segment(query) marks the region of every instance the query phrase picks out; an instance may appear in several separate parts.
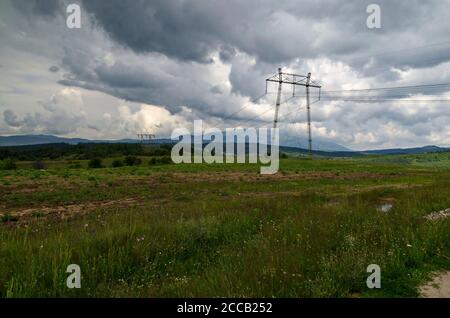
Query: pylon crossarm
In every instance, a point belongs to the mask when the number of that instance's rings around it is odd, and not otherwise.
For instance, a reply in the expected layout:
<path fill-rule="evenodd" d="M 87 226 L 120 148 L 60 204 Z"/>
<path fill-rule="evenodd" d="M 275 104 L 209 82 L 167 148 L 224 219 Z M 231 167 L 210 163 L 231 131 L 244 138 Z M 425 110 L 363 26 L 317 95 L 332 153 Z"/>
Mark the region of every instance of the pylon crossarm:
<path fill-rule="evenodd" d="M 321 85 L 316 85 L 318 84 L 311 83 L 308 85 L 306 82 L 306 78 L 303 79 L 298 81 L 283 79 L 282 78 L 282 82 L 286 84 L 299 85 L 304 86 L 308 86 L 316 88 L 321 88 Z M 269 78 L 265 80 L 267 81 L 265 82 L 280 82 L 280 80 L 278 79 Z"/>

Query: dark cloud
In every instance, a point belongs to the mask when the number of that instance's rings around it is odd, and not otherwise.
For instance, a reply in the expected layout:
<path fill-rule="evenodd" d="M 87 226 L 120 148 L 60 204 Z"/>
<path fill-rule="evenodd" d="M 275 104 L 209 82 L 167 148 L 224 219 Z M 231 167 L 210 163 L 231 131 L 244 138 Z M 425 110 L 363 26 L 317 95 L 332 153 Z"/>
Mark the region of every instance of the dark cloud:
<path fill-rule="evenodd" d="M 45 17 L 55 17 L 58 13 L 61 14 L 65 11 L 62 5 L 62 1 L 58 0 L 15 0 L 11 2 L 18 8 L 21 13 L 29 15 L 37 15 Z"/>
<path fill-rule="evenodd" d="M 235 58 L 236 53 L 237 53 L 235 48 L 231 47 L 232 46 L 223 45 L 220 50 L 220 51 L 219 55 L 222 62 L 227 63 L 231 61 L 234 56 Z"/>
<path fill-rule="evenodd" d="M 216 86 L 211 87 L 210 92 L 211 92 L 215 94 L 221 94 L 223 93 L 223 89 L 218 85 L 214 85 Z"/>
<path fill-rule="evenodd" d="M 55 66 L 51 66 L 49 69 L 50 72 L 55 73 L 59 71 L 59 67 Z"/>
<path fill-rule="evenodd" d="M 87 128 L 97 131 L 101 131 L 101 129 L 93 125 L 87 125 Z"/>
<path fill-rule="evenodd" d="M 61 1 L 57 0 L 34 0 L 33 2 L 33 9 L 36 14 L 40 15 L 49 16 L 53 16 L 62 8 L 61 3 Z"/>
<path fill-rule="evenodd" d="M 19 127 L 22 125 L 23 121 L 19 120 L 14 112 L 10 110 L 6 110 L 3 112 L 4 120 L 9 126 L 15 127 Z"/>
<path fill-rule="evenodd" d="M 83 2 L 86 9 L 94 14 L 96 20 L 114 40 L 131 48 L 139 53 L 150 52 L 157 52 L 184 60 L 190 60 L 202 62 L 209 62 L 208 54 L 217 44 L 212 28 L 217 26 L 213 20 L 206 19 L 199 10 L 199 3 L 182 1 L 155 0 L 151 1 L 141 0 L 130 1 L 112 0 L 107 2 L 100 0 L 89 0 Z"/>
<path fill-rule="evenodd" d="M 382 10 L 382 29 L 373 31 L 366 27 L 366 6 L 374 1 L 367 0 L 356 3 L 343 1 L 303 1 L 283 0 L 274 2 L 250 0 L 245 1 L 157 0 L 152 1 L 138 0 L 130 2 L 118 0 L 111 0 L 107 2 L 100 0 L 85 0 L 84 7 L 94 15 L 96 20 L 114 40 L 140 53 L 147 52 L 157 52 L 180 59 L 202 62 L 209 61 L 209 53 L 218 50 L 223 61 L 229 61 L 237 49 L 266 62 L 273 63 L 287 62 L 297 58 L 309 58 L 319 55 L 335 57 L 357 64 L 364 63 L 368 60 L 354 59 L 355 55 L 364 52 L 372 53 L 387 49 L 392 49 L 406 45 L 411 46 L 411 40 L 417 40 L 419 45 L 422 40 L 419 36 L 426 31 L 423 26 L 436 16 L 436 10 L 441 10 L 443 2 L 433 1 L 377 1 Z M 411 55 L 408 60 L 390 61 L 399 67 L 421 63 Z M 448 54 L 439 54 L 434 61 L 428 61 L 433 65 L 449 58 Z M 393 42 L 392 36 L 396 37 L 407 31 L 411 36 Z M 386 55 L 378 55 L 381 64 L 386 62 Z"/>
<path fill-rule="evenodd" d="M 38 68 L 54 81 L 53 71 L 62 77 L 58 84 L 102 92 L 122 100 L 161 106 L 173 115 L 182 113 L 185 119 L 201 118 L 213 122 L 234 113 L 264 92 L 264 79 L 275 73 L 278 67 L 301 73 L 313 72 L 314 78 L 322 80 L 325 90 L 391 86 L 420 83 L 450 82 L 450 74 L 446 62 L 450 61 L 450 21 L 448 17 L 449 2 L 424 0 L 377 1 L 382 11 L 382 29 L 373 31 L 366 27 L 366 7 L 372 0 L 357 1 L 237 0 L 189 0 L 155 0 L 149 1 L 89 0 L 81 1 L 83 19 L 83 27 L 75 32 L 64 27 L 65 8 L 57 1 L 12 1 L 17 11 L 17 19 L 0 19 L 9 25 L 0 31 L 5 43 L 0 50 L 3 65 L 26 65 L 31 61 L 34 65 L 14 79 L 17 83 L 4 85 L 4 93 L 19 95 L 17 80 L 32 95 L 31 86 L 45 81 L 35 72 Z M 438 103 L 375 103 L 367 104 L 344 101 L 335 102 L 324 99 L 312 108 L 314 132 L 324 138 L 329 137 L 345 144 L 358 147 L 387 145 L 391 139 L 405 144 L 437 140 L 448 141 L 449 110 Z M 86 127 L 104 129 L 102 125 L 87 124 L 81 115 L 68 111 L 71 105 L 44 103 L 42 112 L 27 114 L 23 106 L 3 112 L 4 122 L 11 127 L 23 130 L 74 131 L 74 123 Z M 253 119 L 263 109 L 270 112 L 250 125 L 272 121 L 274 94 L 265 99 L 228 119 L 228 123 L 239 124 L 239 120 Z M 380 98 L 439 95 L 448 91 L 446 87 L 416 90 L 376 91 L 370 96 Z M 288 132 L 292 135 L 304 134 L 304 114 L 299 117 L 288 117 L 282 120 L 297 120 L 298 125 Z M 139 106 L 131 103 L 129 117 L 139 122 L 134 113 Z M 14 57 L 9 48 L 17 49 L 21 53 Z M 111 112 L 111 122 L 115 122 L 117 113 Z M 282 112 L 286 112 L 289 105 L 282 105 Z M 298 107 L 302 102 L 298 100 L 292 105 Z M 96 104 L 85 107 L 98 109 Z M 268 87 L 272 93 L 276 87 Z M 103 116 L 99 110 L 95 116 Z"/>

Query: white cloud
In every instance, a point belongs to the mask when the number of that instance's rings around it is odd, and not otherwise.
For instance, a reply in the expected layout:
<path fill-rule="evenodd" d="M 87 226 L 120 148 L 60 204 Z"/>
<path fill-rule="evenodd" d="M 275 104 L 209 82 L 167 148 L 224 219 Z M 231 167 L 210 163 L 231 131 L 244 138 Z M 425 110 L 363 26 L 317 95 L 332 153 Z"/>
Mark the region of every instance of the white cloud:
<path fill-rule="evenodd" d="M 287 71 L 302 73 L 312 72 L 313 78 L 321 81 L 325 90 L 394 86 L 421 83 L 450 82 L 449 45 L 437 45 L 415 50 L 400 51 L 411 46 L 445 41 L 450 29 L 450 21 L 446 18 L 447 6 L 436 2 L 382 1 L 384 28 L 377 33 L 365 29 L 365 7 L 338 1 L 297 2 L 288 1 L 236 2 L 193 1 L 191 8 L 182 15 L 177 10 L 181 2 L 165 1 L 137 1 L 118 10 L 104 7 L 103 2 L 91 2 L 80 31 L 65 28 L 64 15 L 58 14 L 57 7 L 39 7 L 39 12 L 51 9 L 55 14 L 42 20 L 27 1 L 24 5 L 28 8 L 25 15 L 7 1 L 0 4 L 1 37 L 0 60 L 2 75 L 0 79 L 0 109 L 4 115 L 0 124 L 0 133 L 46 132 L 93 138 L 117 138 L 134 137 L 137 131 L 149 130 L 161 137 L 169 136 L 172 129 L 180 125 L 188 126 L 195 119 L 203 119 L 207 125 L 227 127 L 243 124 L 256 126 L 272 121 L 275 96 L 271 94 L 256 102 L 250 102 L 264 91 L 264 79 L 276 72 L 280 65 Z M 435 102 L 393 102 L 368 104 L 324 99 L 312 106 L 313 136 L 331 140 L 356 149 L 432 144 L 449 145 L 450 111 L 447 104 Z M 301 97 L 281 106 L 282 124 L 289 140 L 306 137 L 305 109 L 286 115 L 304 103 Z M 442 93 L 430 89 L 408 97 L 425 100 Z M 129 18 L 134 13 L 133 23 L 121 25 L 118 21 Z M 246 108 L 225 121 L 221 121 L 241 108 Z M 161 14 L 156 17 L 147 15 L 156 10 Z M 286 88 L 283 98 L 289 97 L 290 89 Z M 439 96 L 450 100 L 449 93 Z M 296 93 L 304 94 L 301 87 Z M 311 32 L 299 32 L 307 28 Z"/>

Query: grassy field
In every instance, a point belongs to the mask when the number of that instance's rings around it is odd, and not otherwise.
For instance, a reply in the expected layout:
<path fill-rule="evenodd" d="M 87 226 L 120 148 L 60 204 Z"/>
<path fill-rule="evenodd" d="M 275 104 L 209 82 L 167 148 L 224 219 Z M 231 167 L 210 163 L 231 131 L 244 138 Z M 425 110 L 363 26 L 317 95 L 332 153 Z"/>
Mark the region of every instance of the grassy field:
<path fill-rule="evenodd" d="M 450 152 L 442 152 L 438 153 L 414 154 L 403 155 L 399 155 L 369 156 L 361 160 L 366 160 L 370 162 L 379 163 L 403 164 L 416 166 L 420 166 L 439 169 L 444 168 L 450 169 Z"/>
<path fill-rule="evenodd" d="M 438 269 L 450 269 L 450 219 L 427 221 L 423 215 L 450 207 L 450 168 L 442 153 L 438 164 L 419 164 L 390 156 L 367 159 L 332 160 L 282 159 L 278 175 L 260 176 L 258 166 L 242 164 L 206 165 L 143 165 L 131 167 L 88 169 L 86 161 L 80 161 L 81 169 L 71 169 L 66 161 L 48 162 L 48 170 L 33 170 L 30 163 L 18 163 L 19 169 L 0 172 L 0 296 L 5 297 L 239 297 L 393 297 L 417 296 L 417 286 L 428 279 L 429 272 Z M 67 289 L 65 268 L 72 263 L 81 265 L 82 289 Z M 373 290 L 366 287 L 366 269 L 369 264 L 378 264 L 381 268 L 381 289 Z M 379 210 L 380 205 L 388 202 L 394 206 L 387 214 Z"/>

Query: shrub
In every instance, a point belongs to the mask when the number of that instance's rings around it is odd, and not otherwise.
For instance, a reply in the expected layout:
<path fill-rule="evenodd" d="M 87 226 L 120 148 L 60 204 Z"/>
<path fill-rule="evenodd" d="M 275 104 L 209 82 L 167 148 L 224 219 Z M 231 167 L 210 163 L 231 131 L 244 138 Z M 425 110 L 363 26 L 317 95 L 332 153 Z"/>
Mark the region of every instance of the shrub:
<path fill-rule="evenodd" d="M 90 168 L 101 168 L 102 166 L 102 160 L 99 158 L 94 158 L 90 160 L 88 166 Z"/>
<path fill-rule="evenodd" d="M 41 170 L 46 169 L 46 166 L 44 162 L 40 161 L 35 161 L 32 166 L 33 166 L 34 169 Z"/>
<path fill-rule="evenodd" d="M 281 153 L 280 158 L 283 159 L 287 159 L 288 157 L 289 156 L 285 153 Z"/>
<path fill-rule="evenodd" d="M 0 163 L 0 170 L 15 170 L 17 167 L 15 161 L 11 159 L 6 159 L 1 162 Z"/>
<path fill-rule="evenodd" d="M 124 163 L 123 161 L 119 159 L 115 159 L 112 163 L 112 167 L 121 167 L 125 164 Z"/>
<path fill-rule="evenodd" d="M 171 157 L 165 156 L 166 157 L 161 157 L 159 160 L 160 163 L 165 164 L 170 164 L 172 162 Z"/>
<path fill-rule="evenodd" d="M 141 163 L 141 159 L 137 157 L 133 156 L 127 156 L 124 161 L 127 166 L 129 166 L 140 165 Z"/>
<path fill-rule="evenodd" d="M 162 164 L 168 164 L 172 163 L 171 157 L 165 156 L 164 157 L 154 158 L 154 157 L 149 160 L 149 165 Z"/>

